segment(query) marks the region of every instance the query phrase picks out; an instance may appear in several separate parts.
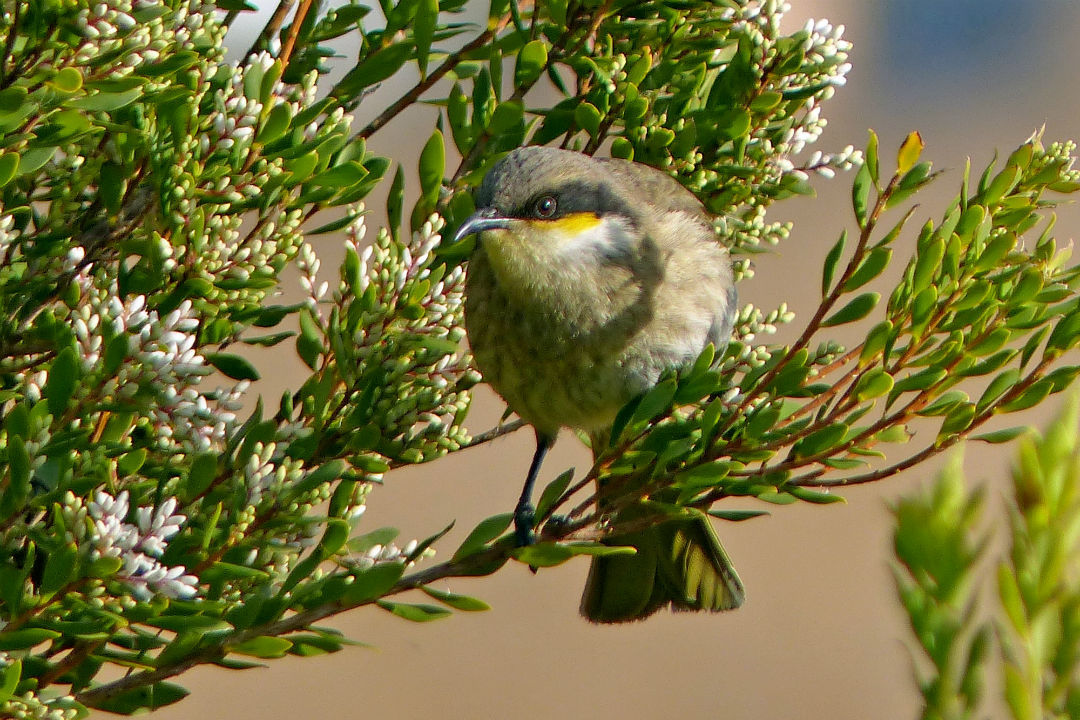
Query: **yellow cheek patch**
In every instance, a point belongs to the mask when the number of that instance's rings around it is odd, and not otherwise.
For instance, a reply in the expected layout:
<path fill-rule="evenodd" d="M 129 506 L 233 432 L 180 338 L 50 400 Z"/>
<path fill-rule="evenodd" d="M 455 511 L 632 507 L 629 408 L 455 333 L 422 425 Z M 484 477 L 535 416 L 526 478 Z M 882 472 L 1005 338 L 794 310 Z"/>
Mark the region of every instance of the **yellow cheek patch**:
<path fill-rule="evenodd" d="M 554 220 L 527 220 L 528 224 L 537 229 L 542 229 L 549 232 L 556 231 L 570 235 L 576 235 L 593 229 L 599 226 L 603 220 L 593 212 L 579 212 L 570 214 Z"/>

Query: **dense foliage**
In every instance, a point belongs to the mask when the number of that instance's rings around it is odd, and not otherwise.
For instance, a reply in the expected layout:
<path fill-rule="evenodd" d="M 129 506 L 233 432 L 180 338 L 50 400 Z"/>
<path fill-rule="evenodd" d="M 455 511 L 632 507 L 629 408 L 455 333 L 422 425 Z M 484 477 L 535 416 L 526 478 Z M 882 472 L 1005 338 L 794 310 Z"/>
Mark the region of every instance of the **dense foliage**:
<path fill-rule="evenodd" d="M 125 713 L 175 702 L 186 692 L 168 679 L 201 662 L 242 669 L 256 658 L 335 651 L 346 641 L 316 621 L 365 604 L 420 622 L 485 604 L 427 586 L 435 579 L 492 573 L 512 557 L 539 567 L 602 551 L 614 511 L 638 503 L 637 523 L 701 511 L 733 521 L 760 513 L 722 509 L 721 499 L 748 495 L 771 503 L 836 501 L 824 488 L 886 478 L 975 433 L 991 443 L 1012 439 L 1018 431 L 983 426 L 1065 388 L 1079 371 L 1061 358 L 1080 336 L 1078 274 L 1052 236 L 1054 201 L 1079 187 L 1070 143 L 1045 143 L 1037 136 L 963 186 L 941 218 L 905 235 L 914 194 L 935 178 L 916 133 L 903 142 L 894 166 L 872 133 L 865 151 L 808 152 L 826 124 L 820 107 L 846 79 L 849 43 L 825 20 L 782 34 L 782 2 L 662 0 L 492 0 L 485 25 L 460 22 L 466 0 L 381 0 L 378 6 L 283 0 L 250 50 L 236 63 L 225 62 L 225 34 L 251 10 L 240 0 L 3 0 L 0 23 L 0 715 L 73 718 L 92 706 Z M 470 191 L 501 153 L 523 143 L 546 143 L 629 158 L 668 170 L 716 212 L 717 241 L 731 247 L 740 279 L 752 275 L 751 257 L 788 237 L 790 226 L 765 220 L 772 202 L 811 191 L 810 180 L 854 168 L 852 233 L 837 240 L 824 265 L 820 305 L 792 346 L 762 345 L 760 336 L 795 318 L 787 306 L 741 309 L 733 340 L 625 408 L 595 466 L 576 481 L 565 472 L 541 494 L 539 545 L 514 549 L 507 514 L 485 520 L 442 563 L 424 563 L 445 531 L 397 546 L 395 532 L 365 522 L 365 498 L 398 466 L 427 462 L 519 427 L 515 422 L 471 438 L 463 425 L 477 376 L 462 345 L 461 293 L 469 246 L 440 242 L 473 209 Z M 309 370 L 275 406 L 237 415 L 260 370 L 234 348 L 239 344 L 294 348 Z M 370 151 L 366 140 L 420 101 L 439 107 L 416 173 Z M 360 129 L 351 114 L 374 87 L 396 75 L 416 82 Z M 309 240 L 328 233 L 345 234 L 345 261 L 327 280 Z M 347 35 L 358 49 L 352 68 L 331 88 L 323 81 L 332 43 Z M 366 242 L 364 199 L 385 181 L 389 225 Z M 306 299 L 291 306 L 277 300 L 283 270 L 298 267 Z M 827 336 L 838 325 L 856 326 L 865 338 L 845 349 Z M 938 424 L 894 458 L 918 417 Z M 587 488 L 599 477 L 615 489 L 601 510 Z M 539 85 L 563 98 L 550 107 L 532 105 Z M 420 197 L 406 219 L 405 186 L 417 186 Z M 410 590 L 427 592 L 427 603 L 400 600 Z M 886 273 L 895 252 L 902 270 Z"/>

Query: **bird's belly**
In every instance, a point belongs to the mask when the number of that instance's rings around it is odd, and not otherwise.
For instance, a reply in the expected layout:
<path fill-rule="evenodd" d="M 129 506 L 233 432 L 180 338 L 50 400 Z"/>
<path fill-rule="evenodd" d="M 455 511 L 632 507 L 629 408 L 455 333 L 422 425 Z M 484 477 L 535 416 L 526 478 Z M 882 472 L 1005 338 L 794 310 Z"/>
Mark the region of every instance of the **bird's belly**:
<path fill-rule="evenodd" d="M 576 332 L 557 320 L 519 311 L 508 305 L 479 307 L 473 302 L 466 307 L 466 325 L 476 363 L 484 378 L 523 419 L 545 432 L 553 432 L 562 426 L 593 430 L 609 426 L 620 407 L 656 380 L 634 357 L 631 333 L 616 333 L 600 342 Z"/>

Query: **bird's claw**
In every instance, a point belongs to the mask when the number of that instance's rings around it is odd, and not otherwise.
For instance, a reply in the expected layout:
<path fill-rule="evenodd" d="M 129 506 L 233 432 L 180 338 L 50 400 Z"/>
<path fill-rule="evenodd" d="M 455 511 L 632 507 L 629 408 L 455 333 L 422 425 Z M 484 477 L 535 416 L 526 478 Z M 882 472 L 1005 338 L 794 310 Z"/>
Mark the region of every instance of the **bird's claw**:
<path fill-rule="evenodd" d="M 526 547 L 535 543 L 535 534 L 533 528 L 535 518 L 534 515 L 534 508 L 530 505 L 524 505 L 516 508 L 514 515 L 515 535 L 517 547 Z"/>

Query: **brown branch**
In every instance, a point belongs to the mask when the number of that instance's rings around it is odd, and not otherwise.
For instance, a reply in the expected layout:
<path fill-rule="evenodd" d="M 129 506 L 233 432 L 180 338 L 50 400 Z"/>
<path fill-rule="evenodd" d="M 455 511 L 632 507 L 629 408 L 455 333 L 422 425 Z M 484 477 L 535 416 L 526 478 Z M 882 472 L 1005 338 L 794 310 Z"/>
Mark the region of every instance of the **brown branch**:
<path fill-rule="evenodd" d="M 301 30 L 301 27 L 311 7 L 313 0 L 301 0 L 289 29 L 289 32 L 284 41 L 279 56 L 283 69 L 288 66 L 294 48 Z"/>
<path fill-rule="evenodd" d="M 281 27 L 290 10 L 295 2 L 295 0 L 280 0 L 274 12 L 247 52 L 246 57 L 250 57 L 259 51 L 262 47 L 268 43 L 272 37 Z"/>
<path fill-rule="evenodd" d="M 391 121 L 404 110 L 416 102 L 422 94 L 432 87 L 461 63 L 465 55 L 481 47 L 495 38 L 498 32 L 502 30 L 509 20 L 509 16 L 505 16 L 495 29 L 487 29 L 467 44 L 447 57 L 442 64 L 420 81 L 354 136 L 366 140 Z"/>

